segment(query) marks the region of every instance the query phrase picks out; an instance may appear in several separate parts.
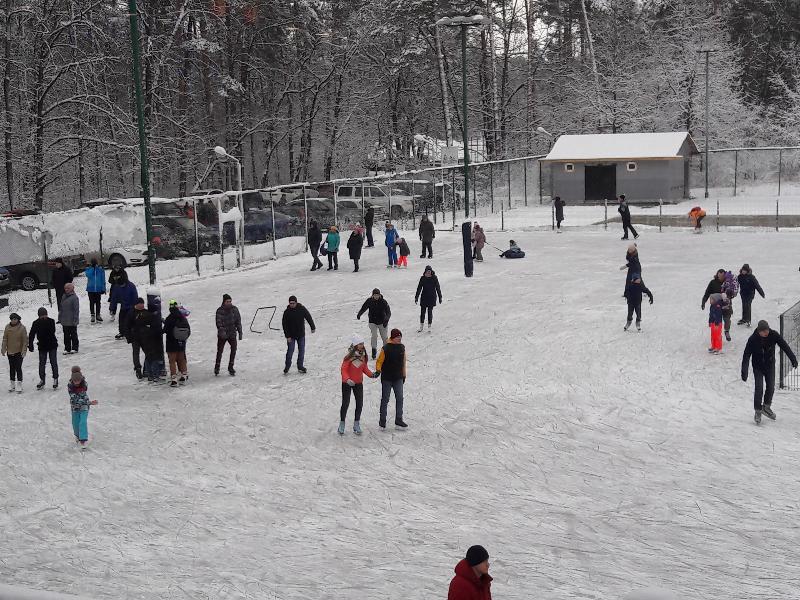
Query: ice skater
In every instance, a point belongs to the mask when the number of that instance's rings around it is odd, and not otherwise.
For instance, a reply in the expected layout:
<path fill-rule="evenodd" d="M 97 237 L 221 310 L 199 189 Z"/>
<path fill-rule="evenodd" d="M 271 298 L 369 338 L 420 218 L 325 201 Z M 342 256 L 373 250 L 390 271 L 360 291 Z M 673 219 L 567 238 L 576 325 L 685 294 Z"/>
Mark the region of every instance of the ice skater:
<path fill-rule="evenodd" d="M 22 369 L 23 361 L 28 349 L 28 335 L 26 327 L 22 324 L 20 316 L 16 313 L 11 313 L 9 317 L 9 322 L 4 329 L 0 353 L 8 358 L 10 374 L 10 379 L 9 392 L 23 393 L 23 373 Z"/>
<path fill-rule="evenodd" d="M 629 239 L 629 230 L 633 235 L 635 240 L 639 238 L 638 234 L 632 225 L 630 210 L 624 194 L 620 194 L 619 201 L 618 211 L 621 217 L 623 229 L 623 235 L 621 239 L 625 240 Z"/>
<path fill-rule="evenodd" d="M 59 309 L 59 321 L 62 326 L 64 341 L 64 355 L 78 353 L 79 349 L 78 329 L 80 309 L 78 297 L 74 290 L 74 284 L 70 282 L 64 285 L 64 292 Z"/>
<path fill-rule="evenodd" d="M 381 376 L 382 391 L 379 420 L 379 426 L 384 429 L 386 425 L 388 403 L 393 390 L 395 397 L 395 426 L 406 429 L 407 425 L 403 419 L 404 398 L 403 393 L 403 388 L 406 378 L 406 355 L 405 348 L 402 343 L 402 334 L 399 329 L 395 328 L 391 330 L 389 342 L 382 348 L 376 362 L 376 372 Z"/>
<path fill-rule="evenodd" d="M 628 285 L 626 286 L 625 295 L 627 302 L 627 315 L 626 324 L 623 329 L 627 331 L 631 325 L 634 311 L 636 315 L 636 325 L 637 331 L 641 331 L 641 307 L 643 293 L 649 297 L 649 303 L 653 305 L 653 295 L 650 290 L 646 287 L 639 273 L 632 273 Z"/>
<path fill-rule="evenodd" d="M 436 301 L 438 296 L 438 302 L 442 304 L 442 295 L 440 285 L 437 277 L 431 266 L 427 265 L 419 281 L 415 296 L 415 304 L 419 303 L 420 307 L 420 323 L 418 332 L 422 332 L 425 318 L 425 314 L 427 311 L 428 327 L 429 333 L 432 326 L 433 309 L 437 303 Z"/>
<path fill-rule="evenodd" d="M 326 237 L 326 248 L 328 264 L 328 271 L 333 270 L 338 270 L 338 252 L 340 244 L 340 235 L 336 226 L 331 226 Z"/>
<path fill-rule="evenodd" d="M 423 215 L 420 222 L 419 231 L 419 236 L 422 248 L 420 258 L 425 259 L 427 254 L 427 258 L 433 258 L 432 253 L 432 243 L 435 238 L 435 226 L 429 219 L 427 215 Z"/>
<path fill-rule="evenodd" d="M 694 233 L 702 233 L 702 221 L 706 216 L 706 211 L 699 206 L 695 206 L 689 211 L 688 216 L 690 220 L 694 222 Z"/>
<path fill-rule="evenodd" d="M 312 333 L 316 331 L 314 322 L 307 308 L 298 302 L 296 296 L 293 295 L 289 297 L 288 305 L 283 314 L 282 321 L 282 327 L 287 343 L 287 349 L 285 359 L 285 367 L 282 373 L 287 374 L 291 366 L 294 352 L 296 345 L 298 350 L 297 365 L 298 372 L 305 374 L 307 370 L 304 365 L 305 347 L 305 322 L 308 322 Z"/>
<path fill-rule="evenodd" d="M 322 243 L 322 233 L 316 220 L 312 218 L 309 222 L 308 235 L 308 240 L 309 250 L 313 259 L 311 270 L 312 272 L 322 268 L 323 264 L 318 257 L 320 247 Z"/>
<path fill-rule="evenodd" d="M 553 201 L 554 213 L 555 222 L 556 222 L 557 233 L 562 233 L 561 223 L 564 219 L 564 209 L 565 203 L 560 196 L 556 196 Z"/>
<path fill-rule="evenodd" d="M 743 324 L 750 328 L 751 320 L 751 310 L 752 302 L 755 296 L 755 292 L 758 291 L 762 298 L 765 298 L 765 294 L 749 265 L 745 263 L 740 270 L 737 280 L 739 287 L 742 304 L 742 318 L 737 322 L 738 326 Z"/>
<path fill-rule="evenodd" d="M 482 251 L 486 244 L 486 238 L 485 233 L 479 224 L 475 222 L 472 233 L 473 255 L 473 259 L 479 262 L 483 262 Z"/>
<path fill-rule="evenodd" d="M 188 379 L 188 371 L 186 355 L 186 349 L 187 341 L 191 334 L 191 329 L 187 318 L 188 312 L 180 306 L 176 300 L 171 300 L 169 304 L 169 314 L 164 321 L 163 327 L 166 343 L 166 349 L 170 372 L 170 387 L 176 387 L 180 384 L 184 384 Z"/>
<path fill-rule="evenodd" d="M 408 258 L 410 254 L 410 249 L 406 241 L 403 237 L 400 237 L 397 242 L 397 249 L 399 254 L 398 263 L 398 267 L 408 268 Z"/>
<path fill-rule="evenodd" d="M 372 292 L 371 296 L 365 301 L 357 314 L 357 320 L 366 312 L 368 312 L 368 323 L 371 334 L 371 344 L 372 358 L 375 359 L 377 355 L 377 336 L 380 335 L 383 344 L 387 343 L 387 330 L 391 314 L 391 310 L 388 303 L 382 295 L 379 289 L 375 288 Z"/>
<path fill-rule="evenodd" d="M 628 245 L 625 258 L 627 263 L 620 267 L 620 270 L 627 270 L 624 292 L 623 293 L 623 297 L 627 297 L 627 290 L 632 274 L 637 273 L 641 276 L 642 272 L 642 268 L 639 257 L 637 245 L 635 243 Z"/>
<path fill-rule="evenodd" d="M 88 385 L 83 375 L 79 366 L 73 366 L 71 370 L 71 375 L 68 384 L 68 391 L 71 407 L 72 425 L 76 443 L 83 449 L 88 448 L 88 422 L 89 406 L 98 404 L 98 400 L 90 400 L 88 396 Z"/>
<path fill-rule="evenodd" d="M 730 302 L 725 293 L 715 293 L 710 295 L 709 299 L 709 324 L 711 335 L 711 346 L 708 350 L 710 353 L 717 354 L 721 353 L 722 345 L 723 316 L 725 308 L 730 306 Z"/>
<path fill-rule="evenodd" d="M 798 368 L 797 358 L 785 340 L 778 332 L 771 329 L 767 321 L 761 319 L 758 323 L 756 330 L 747 341 L 743 355 L 741 369 L 741 376 L 743 381 L 747 382 L 749 361 L 752 363 L 755 384 L 754 393 L 754 420 L 756 424 L 760 424 L 762 414 L 775 421 L 776 416 L 771 406 L 775 387 L 775 346 L 778 345 L 790 361 L 793 368 Z"/>
<path fill-rule="evenodd" d="M 106 292 L 106 278 L 104 268 L 98 264 L 97 259 L 93 258 L 89 267 L 84 272 L 87 282 L 86 288 L 89 299 L 91 322 L 93 323 L 97 322 L 102 323 L 103 319 L 101 313 L 101 298 Z"/>
<path fill-rule="evenodd" d="M 354 335 L 347 353 L 343 360 L 341 367 L 342 395 L 338 433 L 342 436 L 345 432 L 345 423 L 352 393 L 356 403 L 353 430 L 355 434 L 360 435 L 362 431 L 360 424 L 361 415 L 363 407 L 363 376 L 366 375 L 371 378 L 377 378 L 380 373 L 370 371 L 363 338 L 358 335 Z"/>
<path fill-rule="evenodd" d="M 359 272 L 359 262 L 361 255 L 363 244 L 363 237 L 360 226 L 357 225 L 351 232 L 346 245 L 348 249 L 349 256 L 354 264 L 353 272 Z"/>
<path fill-rule="evenodd" d="M 483 546 L 475 545 L 468 549 L 465 557 L 454 567 L 455 574 L 450 584 L 448 594 L 448 600 L 491 600 L 491 586 L 492 578 L 489 574 L 489 554 Z"/>
<path fill-rule="evenodd" d="M 38 317 L 32 324 L 28 340 L 28 350 L 32 353 L 34 341 L 38 339 L 39 367 L 39 374 L 40 380 L 36 387 L 37 390 L 41 390 L 45 386 L 46 376 L 46 367 L 48 358 L 50 362 L 53 380 L 53 389 L 57 389 L 59 373 L 58 369 L 57 356 L 58 344 L 56 334 L 55 321 L 49 317 L 46 308 L 42 307 L 38 309 Z"/>
<path fill-rule="evenodd" d="M 229 375 L 236 376 L 235 365 L 235 359 L 238 345 L 237 338 L 240 342 L 243 336 L 242 331 L 241 317 L 238 308 L 233 304 L 231 296 L 226 293 L 223 297 L 222 305 L 216 310 L 215 317 L 215 323 L 217 330 L 217 348 L 214 371 L 215 376 L 219 375 L 222 356 L 226 343 L 230 346 L 230 352 L 228 366 Z"/>
<path fill-rule="evenodd" d="M 733 291 L 730 284 L 726 285 L 727 281 L 726 273 L 726 269 L 718 269 L 715 276 L 708 284 L 701 302 L 701 309 L 704 310 L 706 303 L 713 294 L 719 294 L 726 290 Z M 731 341 L 730 332 L 732 309 L 729 301 L 726 308 L 723 311 L 722 317 L 724 322 L 725 336 L 727 341 Z M 737 289 L 738 292 L 738 284 Z"/>
<path fill-rule="evenodd" d="M 398 237 L 398 232 L 390 222 L 386 220 L 385 227 L 385 245 L 387 249 L 388 260 L 388 264 L 387 268 L 397 268 L 397 259 L 396 244 Z"/>

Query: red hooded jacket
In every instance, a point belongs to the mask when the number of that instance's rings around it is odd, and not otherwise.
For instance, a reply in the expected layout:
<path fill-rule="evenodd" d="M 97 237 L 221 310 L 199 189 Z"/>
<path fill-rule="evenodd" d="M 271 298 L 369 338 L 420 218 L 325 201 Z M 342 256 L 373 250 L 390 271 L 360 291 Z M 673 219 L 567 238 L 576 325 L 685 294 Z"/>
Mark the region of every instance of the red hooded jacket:
<path fill-rule="evenodd" d="M 477 577 L 473 569 L 469 564 L 466 559 L 462 559 L 455 567 L 455 575 L 450 584 L 448 596 L 448 600 L 491 600 L 491 595 L 490 588 L 492 577 L 488 575 Z"/>

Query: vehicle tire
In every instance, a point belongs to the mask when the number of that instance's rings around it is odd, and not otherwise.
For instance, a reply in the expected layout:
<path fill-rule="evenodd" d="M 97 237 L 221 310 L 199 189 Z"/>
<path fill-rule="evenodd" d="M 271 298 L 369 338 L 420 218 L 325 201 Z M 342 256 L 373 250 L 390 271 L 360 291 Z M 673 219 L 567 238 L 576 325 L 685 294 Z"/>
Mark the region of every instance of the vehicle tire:
<path fill-rule="evenodd" d="M 23 290 L 27 291 L 31 291 L 35 290 L 39 288 L 40 282 L 38 278 L 35 274 L 30 272 L 26 272 L 21 275 L 20 280 L 20 286 Z"/>
<path fill-rule="evenodd" d="M 127 268 L 127 262 L 124 256 L 118 253 L 113 253 L 108 259 L 108 266 L 113 269 L 117 264 L 123 268 Z"/>
<path fill-rule="evenodd" d="M 394 220 L 401 218 L 404 212 L 402 207 L 398 205 L 395 205 L 391 207 L 391 218 Z"/>

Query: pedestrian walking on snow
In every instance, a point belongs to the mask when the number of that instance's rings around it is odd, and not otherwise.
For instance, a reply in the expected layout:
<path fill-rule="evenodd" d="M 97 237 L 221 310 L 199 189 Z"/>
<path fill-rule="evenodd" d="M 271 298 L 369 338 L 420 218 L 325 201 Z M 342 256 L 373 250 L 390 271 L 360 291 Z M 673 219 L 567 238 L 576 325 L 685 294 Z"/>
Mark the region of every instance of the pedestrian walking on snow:
<path fill-rule="evenodd" d="M 176 300 L 171 300 L 169 304 L 169 313 L 163 323 L 163 332 L 166 337 L 166 350 L 168 358 L 170 373 L 170 387 L 176 387 L 180 384 L 184 384 L 188 379 L 188 369 L 186 355 L 186 343 L 192 332 L 187 318 Z"/>
<path fill-rule="evenodd" d="M 397 266 L 397 261 L 396 244 L 398 237 L 398 232 L 390 222 L 386 220 L 385 227 L 385 245 L 387 249 L 388 259 L 388 268 L 393 268 Z"/>
<path fill-rule="evenodd" d="M 315 324 L 308 310 L 302 304 L 298 303 L 296 296 L 292 295 L 289 299 L 288 305 L 283 314 L 282 321 L 283 330 L 287 343 L 287 348 L 285 360 L 285 367 L 283 373 L 287 374 L 291 366 L 294 352 L 296 345 L 298 350 L 297 367 L 299 372 L 305 374 L 308 370 L 304 367 L 305 347 L 305 322 L 308 322 L 311 332 L 315 333 Z"/>
<path fill-rule="evenodd" d="M 366 220 L 364 224 L 367 243 L 367 247 L 374 247 L 373 235 L 374 217 L 374 208 L 371 206 L 367 208 L 364 219 Z"/>
<path fill-rule="evenodd" d="M 235 376 L 236 372 L 234 367 L 237 348 L 237 340 L 242 341 L 242 328 L 241 317 L 238 308 L 233 305 L 231 296 L 227 294 L 223 294 L 223 301 L 221 306 L 217 310 L 215 316 L 215 322 L 217 330 L 217 348 L 214 371 L 215 376 L 219 374 L 222 355 L 226 344 L 230 345 L 230 350 L 228 366 L 229 375 Z"/>
<path fill-rule="evenodd" d="M 112 285 L 110 296 L 110 310 L 112 317 L 112 322 L 119 309 L 118 324 L 118 334 L 115 335 L 115 339 L 129 338 L 129 333 L 127 329 L 130 322 L 130 317 L 138 300 L 138 291 L 133 283 L 129 281 L 126 276 L 119 279 L 119 283 Z"/>
<path fill-rule="evenodd" d="M 106 292 L 106 281 L 105 270 L 98 263 L 97 259 L 93 258 L 89 267 L 84 271 L 87 281 L 87 285 L 86 289 L 88 294 L 91 319 L 92 323 L 99 322 L 103 322 L 101 311 L 101 298 Z"/>
<path fill-rule="evenodd" d="M 397 248 L 399 252 L 398 267 L 408 268 L 408 258 L 410 254 L 410 249 L 406 241 L 403 237 L 400 237 L 397 242 Z"/>
<path fill-rule="evenodd" d="M 442 295 L 440 285 L 437 277 L 431 266 L 427 265 L 423 274 L 420 278 L 415 295 L 415 304 L 419 303 L 420 307 L 420 323 L 418 332 L 422 332 L 425 318 L 425 314 L 427 311 L 428 327 L 429 333 L 432 325 L 433 309 L 437 303 L 437 297 L 440 304 L 442 301 Z"/>
<path fill-rule="evenodd" d="M 387 330 L 391 314 L 390 306 L 377 287 L 372 292 L 371 296 L 366 300 L 357 314 L 357 320 L 366 312 L 368 312 L 368 322 L 371 335 L 372 358 L 375 359 L 377 355 L 377 336 L 380 335 L 383 344 L 387 344 Z"/>
<path fill-rule="evenodd" d="M 422 244 L 422 249 L 420 258 L 426 258 L 426 251 L 427 253 L 427 258 L 432 258 L 432 243 L 435 238 L 435 226 L 429 219 L 427 215 L 423 215 L 420 222 L 419 231 L 419 237 Z"/>
<path fill-rule="evenodd" d="M 448 594 L 448 600 L 491 600 L 491 586 L 492 578 L 489 574 L 489 554 L 483 546 L 477 545 L 469 548 L 464 559 L 459 562 L 454 569 L 455 575 L 451 581 Z"/>
<path fill-rule="evenodd" d="M 635 240 L 639 238 L 638 234 L 632 225 L 630 210 L 624 194 L 619 195 L 619 201 L 618 212 L 621 217 L 623 229 L 623 236 L 621 239 L 625 240 L 629 239 L 629 230 L 633 235 Z"/>
<path fill-rule="evenodd" d="M 479 262 L 483 262 L 482 251 L 486 242 L 486 237 L 484 231 L 478 223 L 475 223 L 473 229 L 472 235 L 473 251 L 473 259 Z"/>
<path fill-rule="evenodd" d="M 8 358 L 10 374 L 10 381 L 9 392 L 23 393 L 23 375 L 22 366 L 24 358 L 27 352 L 29 343 L 27 329 L 22 325 L 20 316 L 16 313 L 11 313 L 9 317 L 9 322 L 4 329 L 0 353 Z"/>
<path fill-rule="evenodd" d="M 765 298 L 765 294 L 749 265 L 746 262 L 742 267 L 737 278 L 742 304 L 742 318 L 737 322 L 738 326 L 743 324 L 749 327 L 751 323 L 751 307 L 756 291 L 760 294 L 762 298 Z"/>
<path fill-rule="evenodd" d="M 790 361 L 793 368 L 798 368 L 798 360 L 790 347 L 779 333 L 771 329 L 765 319 L 758 322 L 756 331 L 748 339 L 743 355 L 741 369 L 741 376 L 743 381 L 747 382 L 749 361 L 752 363 L 755 384 L 754 393 L 754 419 L 756 424 L 760 424 L 762 414 L 775 421 L 776 416 L 771 407 L 775 385 L 775 345 L 779 346 Z"/>
<path fill-rule="evenodd" d="M 309 221 L 308 238 L 309 251 L 312 255 L 313 261 L 311 271 L 314 271 L 323 267 L 323 263 L 319 259 L 318 255 L 322 241 L 322 233 L 316 220 L 312 219 Z"/>
<path fill-rule="evenodd" d="M 712 294 L 719 294 L 725 291 L 733 292 L 731 284 L 727 282 L 727 273 L 725 269 L 719 269 L 714 277 L 708 284 L 701 302 L 701 309 L 705 309 L 705 304 Z M 725 336 L 727 341 L 731 341 L 730 332 L 732 310 L 731 303 L 727 302 L 722 314 Z M 732 297 L 728 295 L 728 300 Z"/>
<path fill-rule="evenodd" d="M 358 227 L 352 231 L 347 242 L 347 246 L 350 258 L 354 264 L 354 268 L 353 272 L 359 272 L 359 262 L 363 245 L 363 237 L 360 231 L 360 227 Z"/>
<path fill-rule="evenodd" d="M 73 282 L 73 272 L 71 268 L 67 266 L 61 258 L 57 258 L 55 261 L 55 268 L 52 274 L 52 283 L 56 296 L 57 309 L 60 309 L 62 299 L 65 293 L 65 284 Z"/>
<path fill-rule="evenodd" d="M 326 236 L 326 248 L 328 263 L 328 271 L 333 270 L 338 270 L 338 252 L 340 244 L 340 235 L 336 226 L 331 226 Z"/>
<path fill-rule="evenodd" d="M 88 422 L 89 406 L 98 404 L 98 400 L 90 400 L 88 396 L 88 384 L 78 365 L 71 368 L 71 375 L 68 384 L 68 392 L 70 401 L 73 431 L 76 443 L 83 449 L 86 449 L 88 445 Z"/>
<path fill-rule="evenodd" d="M 73 283 L 67 283 L 64 287 L 64 293 L 59 310 L 59 321 L 62 326 L 64 341 L 64 354 L 78 353 L 79 349 L 78 329 L 79 321 L 79 314 L 80 310 L 78 297 L 75 293 Z"/>
<path fill-rule="evenodd" d="M 393 390 L 395 397 L 395 426 L 406 429 L 407 425 L 403 419 L 403 409 L 404 405 L 403 388 L 406 378 L 406 357 L 405 348 L 402 343 L 402 332 L 396 328 L 391 331 L 389 341 L 382 348 L 376 362 L 376 372 L 380 374 L 382 386 L 382 391 L 379 420 L 379 426 L 384 429 L 386 425 L 388 403 Z"/>
<path fill-rule="evenodd" d="M 46 379 L 46 365 L 49 358 L 53 380 L 53 389 L 57 389 L 59 374 L 58 370 L 57 353 L 58 346 L 56 334 L 56 324 L 54 320 L 48 316 L 47 308 L 42 307 L 38 309 L 38 317 L 32 324 L 28 339 L 28 350 L 32 353 L 34 341 L 38 339 L 39 367 L 39 376 L 40 380 L 37 386 L 37 390 L 41 390 L 44 387 Z"/>
<path fill-rule="evenodd" d="M 627 302 L 627 313 L 626 324 L 623 330 L 627 331 L 631 325 L 634 311 L 636 315 L 636 325 L 637 331 L 641 331 L 641 315 L 642 295 L 645 294 L 649 297 L 649 303 L 653 305 L 653 296 L 651 292 L 645 285 L 639 273 L 633 273 L 629 282 L 626 287 L 625 294 Z"/>
<path fill-rule="evenodd" d="M 561 233 L 561 223 L 564 219 L 564 209 L 565 203 L 560 196 L 556 196 L 553 201 L 554 213 L 557 231 L 559 233 Z"/>
<path fill-rule="evenodd" d="M 363 336 L 354 335 L 351 344 L 341 366 L 342 398 L 338 431 L 341 436 L 345 433 L 345 422 L 350 402 L 351 392 L 355 400 L 355 417 L 353 429 L 354 433 L 358 435 L 362 433 L 360 422 L 363 406 L 363 376 L 366 375 L 371 378 L 376 378 L 380 375 L 369 370 Z"/>
<path fill-rule="evenodd" d="M 725 309 L 730 306 L 730 301 L 725 293 L 714 293 L 709 296 L 709 324 L 711 335 L 711 346 L 708 351 L 715 354 L 720 354 L 722 348 L 722 341 L 723 317 Z"/>

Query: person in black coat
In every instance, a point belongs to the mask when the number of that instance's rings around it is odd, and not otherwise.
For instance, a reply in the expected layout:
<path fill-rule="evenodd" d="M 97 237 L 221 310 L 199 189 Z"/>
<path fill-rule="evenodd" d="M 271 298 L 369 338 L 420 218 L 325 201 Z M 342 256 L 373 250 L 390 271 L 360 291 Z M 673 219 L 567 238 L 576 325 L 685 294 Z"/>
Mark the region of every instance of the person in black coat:
<path fill-rule="evenodd" d="M 740 270 L 737 280 L 739 284 L 740 294 L 742 302 L 742 318 L 736 323 L 739 325 L 744 324 L 749 327 L 751 322 L 751 306 L 757 290 L 763 299 L 765 294 L 758 281 L 753 274 L 749 264 L 745 263 Z"/>
<path fill-rule="evenodd" d="M 371 205 L 366 211 L 364 219 L 367 244 L 367 247 L 374 247 L 372 231 L 374 224 L 374 209 Z"/>
<path fill-rule="evenodd" d="M 629 207 L 626 201 L 626 196 L 622 193 L 619 197 L 619 204 L 618 211 L 621 217 L 624 235 L 621 239 L 625 240 L 629 239 L 628 234 L 629 230 L 636 240 L 639 237 L 631 222 L 631 216 Z"/>
<path fill-rule="evenodd" d="M 372 290 L 372 295 L 366 300 L 357 314 L 357 319 L 360 319 L 363 314 L 368 311 L 368 320 L 371 336 L 372 358 L 375 359 L 377 355 L 377 337 L 379 333 L 384 345 L 387 343 L 387 332 L 389 321 L 391 317 L 391 310 L 389 304 L 382 295 L 379 289 L 376 288 Z"/>
<path fill-rule="evenodd" d="M 756 330 L 748 339 L 743 355 L 741 369 L 741 376 L 743 381 L 747 381 L 748 373 L 748 361 L 752 362 L 753 372 L 755 381 L 754 398 L 754 419 L 756 424 L 760 424 L 762 413 L 774 421 L 776 416 L 771 407 L 775 384 L 775 345 L 779 346 L 789 359 L 793 368 L 798 368 L 797 358 L 781 335 L 770 328 L 766 320 L 760 320 Z"/>
<path fill-rule="evenodd" d="M 322 233 L 316 220 L 312 219 L 309 221 L 308 238 L 309 249 L 313 257 L 313 261 L 311 271 L 315 271 L 323 266 L 323 264 L 318 257 L 319 250 L 322 243 Z"/>
<path fill-rule="evenodd" d="M 29 332 L 28 339 L 28 351 L 33 352 L 34 340 L 38 339 L 39 363 L 39 373 L 40 381 L 36 388 L 40 390 L 44 387 L 46 376 L 46 365 L 49 357 L 51 366 L 54 390 L 58 387 L 58 380 L 59 374 L 58 370 L 57 355 L 58 343 L 56 333 L 55 321 L 48 317 L 48 312 L 46 308 L 42 307 L 38 311 L 38 318 L 33 323 Z"/>
<path fill-rule="evenodd" d="M 621 266 L 620 270 L 627 270 L 625 286 L 623 294 L 623 297 L 627 297 L 627 292 L 628 286 L 631 280 L 631 276 L 635 273 L 641 275 L 642 269 L 638 253 L 638 249 L 635 243 L 629 245 L 627 249 L 625 258 L 626 260 L 626 264 Z"/>
<path fill-rule="evenodd" d="M 556 225 L 558 233 L 562 232 L 561 231 L 561 223 L 564 219 L 564 214 L 563 210 L 566 203 L 559 197 L 561 196 L 556 196 L 553 201 Z"/>
<path fill-rule="evenodd" d="M 430 265 L 427 265 L 425 270 L 419 281 L 415 296 L 415 304 L 419 302 L 420 308 L 420 324 L 418 332 L 423 330 L 424 321 L 426 310 L 428 321 L 428 329 L 431 330 L 433 309 L 437 303 L 437 297 L 440 304 L 442 301 L 442 295 L 438 279 Z"/>
<path fill-rule="evenodd" d="M 354 229 L 348 239 L 347 244 L 350 259 L 354 261 L 354 272 L 359 272 L 359 263 L 363 242 L 363 238 L 358 229 Z"/>
<path fill-rule="evenodd" d="M 651 292 L 645 285 L 639 272 L 635 272 L 631 274 L 629 282 L 626 286 L 625 293 L 628 308 L 626 322 L 623 330 L 627 331 L 631 324 L 634 310 L 636 314 L 636 329 L 641 332 L 641 313 L 642 295 L 645 294 L 649 297 L 649 303 L 653 305 L 653 296 Z"/>
<path fill-rule="evenodd" d="M 176 387 L 181 383 L 185 383 L 188 378 L 188 371 L 186 355 L 186 348 L 188 336 L 192 333 L 188 320 L 183 314 L 177 302 L 172 300 L 169 306 L 169 314 L 164 321 L 163 330 L 170 371 L 170 387 Z M 181 374 L 178 380 L 178 373 Z"/>
<path fill-rule="evenodd" d="M 72 269 L 65 265 L 62 259 L 59 258 L 55 260 L 55 268 L 52 274 L 52 283 L 56 296 L 57 308 L 60 308 L 62 298 L 65 292 L 64 288 L 65 284 L 73 282 L 73 274 Z"/>
<path fill-rule="evenodd" d="M 287 374 L 291 366 L 295 345 L 298 349 L 297 369 L 301 373 L 306 373 L 307 369 L 304 366 L 305 342 L 305 322 L 307 321 L 313 334 L 315 331 L 315 324 L 308 310 L 302 304 L 298 303 L 296 296 L 290 296 L 288 305 L 283 314 L 282 321 L 283 331 L 287 341 L 287 350 L 285 360 L 284 374 Z"/>

